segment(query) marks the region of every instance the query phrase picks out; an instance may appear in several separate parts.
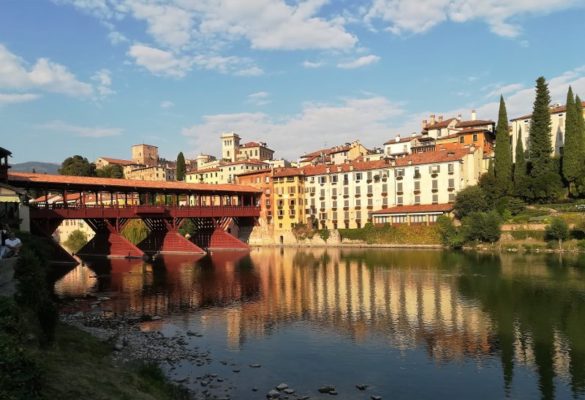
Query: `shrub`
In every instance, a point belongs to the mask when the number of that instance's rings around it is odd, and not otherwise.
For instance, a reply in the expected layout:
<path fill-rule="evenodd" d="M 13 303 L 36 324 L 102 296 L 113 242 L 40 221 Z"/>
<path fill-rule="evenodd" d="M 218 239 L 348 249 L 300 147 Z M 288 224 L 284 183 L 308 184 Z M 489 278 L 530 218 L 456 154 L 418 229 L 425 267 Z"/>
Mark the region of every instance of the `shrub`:
<path fill-rule="evenodd" d="M 501 233 L 501 217 L 495 210 L 488 213 L 482 212 L 476 212 L 472 213 L 463 219 L 461 229 L 463 233 L 463 237 L 468 241 L 476 241 L 493 243 L 499 240 Z"/>
<path fill-rule="evenodd" d="M 67 239 L 63 244 L 71 251 L 74 253 L 76 253 L 87 244 L 88 240 L 86 234 L 80 230 L 75 230 L 70 233 Z"/>
<path fill-rule="evenodd" d="M 179 231 L 181 235 L 186 236 L 187 234 L 191 236 L 194 236 L 197 230 L 197 228 L 195 224 L 191 218 L 186 218 L 183 222 L 179 228 Z"/>
<path fill-rule="evenodd" d="M 445 215 L 443 215 L 437 218 L 437 227 L 441 240 L 442 244 L 451 248 L 457 249 L 462 247 L 464 243 L 463 237 L 459 231 L 455 226 L 451 218 Z"/>
<path fill-rule="evenodd" d="M 292 228 L 292 232 L 296 239 L 298 240 L 302 240 L 311 239 L 314 235 L 314 231 L 311 227 L 306 224 L 302 223 L 298 223 Z"/>
<path fill-rule="evenodd" d="M 545 231 L 546 233 L 546 239 L 551 240 L 557 240 L 559 248 L 562 248 L 562 241 L 569 238 L 569 228 L 567 224 L 563 219 L 555 217 L 551 221 L 551 223 L 547 226 Z"/>
<path fill-rule="evenodd" d="M 484 191 L 478 186 L 471 186 L 460 191 L 457 196 L 454 205 L 454 211 L 457 218 L 461 219 L 475 212 L 485 211 L 489 208 L 486 200 Z"/>
<path fill-rule="evenodd" d="M 326 243 L 329 238 L 330 236 L 330 231 L 326 228 L 325 228 L 318 231 L 319 235 Z"/>

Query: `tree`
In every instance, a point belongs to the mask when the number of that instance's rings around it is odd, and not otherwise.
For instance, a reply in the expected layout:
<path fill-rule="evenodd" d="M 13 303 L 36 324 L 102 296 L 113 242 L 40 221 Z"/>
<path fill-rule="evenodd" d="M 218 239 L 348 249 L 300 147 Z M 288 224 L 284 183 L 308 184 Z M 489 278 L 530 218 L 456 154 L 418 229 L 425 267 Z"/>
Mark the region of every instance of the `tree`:
<path fill-rule="evenodd" d="M 119 179 L 124 177 L 123 168 L 118 164 L 109 164 L 102 168 L 96 170 L 96 176 L 106 178 L 114 178 Z"/>
<path fill-rule="evenodd" d="M 527 167 L 522 137 L 522 132 L 521 127 L 518 132 L 518 135 L 515 153 L 514 176 L 514 187 L 515 195 L 521 197 L 525 197 L 526 193 L 527 175 Z"/>
<path fill-rule="evenodd" d="M 564 149 L 562 163 L 562 173 L 569 185 L 569 194 L 576 197 L 578 194 L 576 188 L 576 180 L 580 177 L 582 169 L 582 162 L 583 162 L 580 139 L 579 124 L 577 118 L 577 110 L 574 99 L 572 88 L 569 87 L 567 95 L 566 105 L 565 128 L 565 134 Z"/>
<path fill-rule="evenodd" d="M 69 235 L 67 239 L 63 244 L 73 253 L 76 253 L 88 243 L 87 235 L 83 231 L 79 230 L 73 230 Z"/>
<path fill-rule="evenodd" d="M 484 211 L 488 209 L 488 205 L 486 201 L 485 194 L 481 188 L 477 186 L 470 186 L 460 191 L 457 195 L 454 206 L 454 211 L 457 218 L 461 219 L 474 212 Z"/>
<path fill-rule="evenodd" d="M 177 181 L 182 181 L 185 179 L 186 169 L 185 159 L 183 153 L 179 151 L 176 162 L 176 177 Z"/>
<path fill-rule="evenodd" d="M 61 175 L 80 176 L 95 176 L 95 164 L 91 163 L 85 158 L 79 155 L 74 155 L 74 156 L 66 158 L 61 165 L 59 172 Z"/>
<path fill-rule="evenodd" d="M 148 228 L 143 221 L 139 219 L 135 219 L 128 222 L 124 227 L 121 233 L 125 238 L 135 245 L 143 241 L 148 236 L 149 232 Z"/>
<path fill-rule="evenodd" d="M 462 247 L 464 243 L 464 239 L 460 233 L 450 217 L 446 215 L 442 215 L 438 217 L 436 222 L 442 244 L 449 247 L 454 249 L 458 249 Z"/>
<path fill-rule="evenodd" d="M 478 186 L 482 189 L 485 198 L 486 204 L 494 204 L 498 198 L 500 198 L 502 195 L 498 189 L 494 169 L 494 163 L 493 158 L 491 158 L 488 165 L 488 173 L 481 175 L 478 182 Z"/>
<path fill-rule="evenodd" d="M 506 107 L 503 97 L 501 97 L 500 100 L 498 120 L 496 130 L 495 159 L 494 171 L 495 173 L 497 189 L 501 195 L 506 195 L 511 193 L 512 189 L 512 157 L 510 145 L 510 141 L 508 121 Z"/>
<path fill-rule="evenodd" d="M 527 193 L 531 200 L 540 202 L 549 201 L 559 196 L 562 186 L 561 178 L 553 163 L 551 156 L 552 150 L 552 146 L 550 134 L 551 120 L 549 107 L 550 101 L 550 97 L 548 85 L 543 77 L 539 77 L 536 82 L 536 94 L 531 121 L 529 136 L 530 145 L 529 148 L 530 169 L 529 176 L 529 191 Z"/>
<path fill-rule="evenodd" d="M 191 218 L 186 218 L 179 228 L 179 232 L 184 236 L 188 235 L 191 237 L 195 235 L 197 231 L 197 227 Z"/>
<path fill-rule="evenodd" d="M 461 228 L 465 240 L 470 241 L 477 241 L 493 243 L 499 240 L 501 233 L 501 216 L 494 210 L 487 213 L 485 212 L 475 212 L 471 213 L 463 219 Z"/>
<path fill-rule="evenodd" d="M 582 102 L 577 94 L 575 102 L 576 116 L 577 123 L 578 141 L 580 145 L 580 149 L 581 153 L 580 158 L 581 160 L 585 159 L 585 120 Z M 577 185 L 579 194 L 582 196 L 585 194 L 585 163 L 581 163 L 581 170 L 578 178 L 576 183 Z"/>
<path fill-rule="evenodd" d="M 553 218 L 550 224 L 547 226 L 545 231 L 547 239 L 553 240 L 557 240 L 559 245 L 559 249 L 562 249 L 562 241 L 569 238 L 569 228 L 567 224 L 563 219 L 559 218 Z"/>

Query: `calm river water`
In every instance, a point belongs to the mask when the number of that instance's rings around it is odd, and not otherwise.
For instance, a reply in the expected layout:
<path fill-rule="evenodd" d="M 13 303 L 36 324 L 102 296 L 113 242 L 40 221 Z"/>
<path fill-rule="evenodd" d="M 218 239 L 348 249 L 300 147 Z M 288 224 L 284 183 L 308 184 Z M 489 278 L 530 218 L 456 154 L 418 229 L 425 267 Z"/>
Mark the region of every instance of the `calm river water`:
<path fill-rule="evenodd" d="M 201 338 L 192 337 L 193 344 L 209 349 L 214 361 L 208 366 L 197 367 L 186 362 L 179 369 L 192 374 L 219 373 L 235 386 L 232 399 L 260 399 L 281 381 L 314 398 L 329 398 L 316 392 L 322 385 L 335 385 L 341 399 L 368 399 L 375 394 L 387 399 L 553 399 L 585 399 L 585 259 L 561 258 L 557 255 L 482 255 L 435 251 L 306 249 L 255 249 L 250 253 L 218 253 L 201 258 L 168 256 L 147 265 L 140 261 L 112 260 L 95 261 L 62 273 L 55 284 L 56 294 L 65 297 L 83 296 L 89 293 L 110 293 L 114 312 L 132 311 L 164 316 L 164 329 L 194 330 L 203 334 Z M 356 390 L 355 384 L 369 384 L 366 392 Z M 234 373 L 232 363 L 241 366 L 240 373 Z M 261 364 L 263 368 L 248 368 L 251 363 Z"/>

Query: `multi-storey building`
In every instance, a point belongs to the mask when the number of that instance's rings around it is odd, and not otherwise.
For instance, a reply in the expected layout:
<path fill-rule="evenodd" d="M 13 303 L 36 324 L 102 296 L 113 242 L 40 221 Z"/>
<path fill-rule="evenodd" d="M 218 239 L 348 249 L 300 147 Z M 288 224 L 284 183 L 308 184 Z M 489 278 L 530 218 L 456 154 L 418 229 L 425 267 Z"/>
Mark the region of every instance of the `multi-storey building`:
<path fill-rule="evenodd" d="M 556 104 L 550 108 L 551 121 L 550 134 L 552 149 L 552 156 L 562 156 L 565 139 L 565 129 L 566 109 L 565 105 Z M 518 137 L 520 134 L 524 150 L 528 151 L 530 146 L 529 139 L 529 135 L 532 115 L 528 114 L 515 118 L 511 120 L 511 135 L 512 155 L 515 162 L 515 156 Z M 583 102 L 584 112 L 585 117 L 585 102 Z"/>
<path fill-rule="evenodd" d="M 162 166 L 157 165 L 151 166 L 143 166 L 138 167 L 134 166 L 129 166 L 124 168 L 124 178 L 132 180 L 140 180 L 163 181 L 172 181 L 176 180 L 176 170 Z"/>
<path fill-rule="evenodd" d="M 259 220 L 261 224 L 272 224 L 274 207 L 273 204 L 273 192 L 272 169 L 265 169 L 261 170 L 242 173 L 236 176 L 237 184 L 252 186 L 261 190 L 262 192 L 260 199 L 261 211 Z"/>
<path fill-rule="evenodd" d="M 305 188 L 305 175 L 303 170 L 299 168 L 283 168 L 274 170 L 272 174 L 273 190 L 273 200 L 274 206 L 273 225 L 275 231 L 290 231 L 295 225 L 306 222 L 304 203 L 305 198 L 304 194 Z"/>
<path fill-rule="evenodd" d="M 350 143 L 345 143 L 344 145 L 336 146 L 330 148 L 322 149 L 309 153 L 304 154 L 299 161 L 299 166 L 303 167 L 303 166 L 319 164 L 341 164 L 348 161 L 352 161 L 362 156 L 369 154 L 371 152 L 366 148 L 357 140 Z"/>
<path fill-rule="evenodd" d="M 262 142 L 250 142 L 242 144 L 240 136 L 233 132 L 229 133 L 225 133 L 221 135 L 222 153 L 222 159 L 234 162 L 240 160 L 272 160 L 274 154 L 273 150 L 267 147 L 266 143 Z"/>
<path fill-rule="evenodd" d="M 185 181 L 191 183 L 225 184 L 235 182 L 237 176 L 243 173 L 247 173 L 252 171 L 265 170 L 269 165 L 259 160 L 251 159 L 250 160 L 230 162 L 221 161 L 213 164 L 214 166 L 198 169 L 188 172 L 186 175 Z"/>
<path fill-rule="evenodd" d="M 158 151 L 158 147 L 153 145 L 143 144 L 136 144 L 138 145 L 133 145 L 131 149 L 132 153 L 132 159 L 135 164 L 139 164 L 149 166 L 154 166 L 158 165 L 159 159 Z"/>
<path fill-rule="evenodd" d="M 96 169 L 102 169 L 107 166 L 112 165 L 118 165 L 122 167 L 122 168 L 134 165 L 138 165 L 132 160 L 128 160 L 118 159 L 106 157 L 100 157 L 98 158 L 97 158 L 95 163 L 96 167 Z"/>

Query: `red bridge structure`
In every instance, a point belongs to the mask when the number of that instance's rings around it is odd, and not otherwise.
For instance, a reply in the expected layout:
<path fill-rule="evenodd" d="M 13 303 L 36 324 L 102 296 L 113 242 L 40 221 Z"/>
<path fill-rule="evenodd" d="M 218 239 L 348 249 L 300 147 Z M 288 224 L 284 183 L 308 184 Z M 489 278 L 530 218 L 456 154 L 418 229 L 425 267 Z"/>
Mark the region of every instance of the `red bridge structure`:
<path fill-rule="evenodd" d="M 204 254 L 206 250 L 249 250 L 248 245 L 231 234 L 232 229 L 241 232 L 250 231 L 260 214 L 259 199 L 261 194 L 256 188 L 230 184 L 218 185 L 160 181 L 147 181 L 10 172 L 8 176 L 8 183 L 13 186 L 35 192 L 41 196 L 35 204 L 30 204 L 31 232 L 50 237 L 65 219 L 82 219 L 95 231 L 95 236 L 79 251 L 78 255 L 105 255 L 111 257 L 142 257 L 147 253 L 178 254 Z M 150 232 L 145 240 L 135 246 L 120 233 L 131 219 L 143 220 Z M 190 219 L 196 227 L 196 234 L 188 239 L 179 232 L 179 227 Z M 63 198 L 61 203 L 49 203 L 49 194 L 58 194 Z"/>

